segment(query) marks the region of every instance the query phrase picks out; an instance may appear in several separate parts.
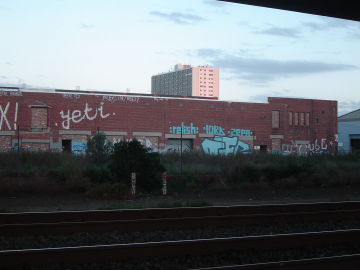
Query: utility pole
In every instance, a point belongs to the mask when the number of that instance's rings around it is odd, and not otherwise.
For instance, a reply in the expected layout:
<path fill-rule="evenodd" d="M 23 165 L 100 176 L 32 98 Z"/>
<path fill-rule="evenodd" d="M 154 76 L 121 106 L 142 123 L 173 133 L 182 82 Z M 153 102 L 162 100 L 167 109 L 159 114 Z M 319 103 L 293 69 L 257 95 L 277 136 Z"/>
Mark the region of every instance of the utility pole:
<path fill-rule="evenodd" d="M 181 125 L 181 141 L 180 139 L 181 145 L 181 151 L 180 155 L 181 169 L 181 176 L 182 174 L 182 139 L 183 135 L 182 137 L 183 133 L 183 128 Z"/>

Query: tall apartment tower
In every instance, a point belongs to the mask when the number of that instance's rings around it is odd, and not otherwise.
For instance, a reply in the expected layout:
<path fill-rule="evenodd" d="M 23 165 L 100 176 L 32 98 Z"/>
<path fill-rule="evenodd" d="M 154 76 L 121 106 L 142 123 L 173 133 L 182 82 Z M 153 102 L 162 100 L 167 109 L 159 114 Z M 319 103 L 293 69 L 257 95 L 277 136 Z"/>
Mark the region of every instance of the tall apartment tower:
<path fill-rule="evenodd" d="M 172 95 L 192 96 L 214 98 L 219 98 L 219 69 L 208 66 L 203 66 L 193 67 L 189 65 L 176 64 L 174 71 L 173 71 L 152 76 L 151 87 L 151 94 Z"/>

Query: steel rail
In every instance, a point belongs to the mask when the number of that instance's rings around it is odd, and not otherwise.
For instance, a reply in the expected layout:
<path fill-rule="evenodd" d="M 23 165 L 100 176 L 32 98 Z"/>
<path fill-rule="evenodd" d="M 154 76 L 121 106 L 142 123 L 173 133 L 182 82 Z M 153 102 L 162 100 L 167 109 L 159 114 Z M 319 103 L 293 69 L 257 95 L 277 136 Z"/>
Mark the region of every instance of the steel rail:
<path fill-rule="evenodd" d="M 199 207 L 171 208 L 130 209 L 120 210 L 105 210 L 83 211 L 72 211 L 50 212 L 46 213 L 40 212 L 10 213 L 0 213 L 0 224 L 50 223 L 67 222 L 74 222 L 116 220 L 149 219 L 185 217 L 208 216 L 242 215 L 259 214 L 282 213 L 333 211 L 346 210 L 353 210 L 360 209 L 360 202 L 334 202 L 290 204 L 251 205 L 233 206 Z"/>
<path fill-rule="evenodd" d="M 0 237 L 10 237 L 48 235 L 61 235 L 77 233 L 98 233 L 115 231 L 120 232 L 153 231 L 186 229 L 199 228 L 214 228 L 240 226 L 246 226 L 278 224 L 284 224 L 308 222 L 322 222 L 332 220 L 360 220 L 360 210 L 348 210 L 346 211 L 320 212 L 318 213 L 293 213 L 271 214 L 249 215 L 210 217 L 195 217 L 163 219 L 135 220 L 107 221 L 75 222 L 57 223 L 23 224 L 12 224 L 0 225 Z"/>
<path fill-rule="evenodd" d="M 340 231 L 290 234 L 226 238 L 210 239 L 144 243 L 112 245 L 58 248 L 4 251 L 0 251 L 0 261 L 2 267 L 26 267 L 62 264 L 74 264 L 88 262 L 102 262 L 119 261 L 140 260 L 153 258 L 170 257 L 176 257 L 188 255 L 204 255 L 215 254 L 232 250 L 241 251 L 256 251 L 281 249 L 332 244 L 344 244 L 359 243 L 360 239 L 360 230 L 345 230 Z"/>
<path fill-rule="evenodd" d="M 360 254 L 355 254 L 353 255 L 348 255 L 319 258 L 285 261 L 271 262 L 267 263 L 251 264 L 242 265 L 224 266 L 217 267 L 203 268 L 191 269 L 194 270 L 218 270 L 222 269 L 231 270 L 263 270 L 267 269 L 276 270 L 317 270 L 321 269 L 332 270 L 346 269 L 347 270 L 358 270 L 360 263 Z"/>

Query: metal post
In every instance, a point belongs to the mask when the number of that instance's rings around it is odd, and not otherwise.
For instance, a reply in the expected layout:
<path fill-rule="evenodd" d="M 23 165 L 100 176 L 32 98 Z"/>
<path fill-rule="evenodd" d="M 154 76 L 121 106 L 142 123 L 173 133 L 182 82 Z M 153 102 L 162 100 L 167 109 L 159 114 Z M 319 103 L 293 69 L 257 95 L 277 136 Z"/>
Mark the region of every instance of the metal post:
<path fill-rule="evenodd" d="M 254 163 L 255 151 L 255 143 L 254 142 L 255 132 L 253 129 L 253 161 Z"/>
<path fill-rule="evenodd" d="M 163 195 L 166 195 L 167 191 L 166 184 L 166 173 L 165 171 L 162 175 L 162 187 Z"/>
<path fill-rule="evenodd" d="M 131 194 L 134 195 L 135 195 L 136 187 L 136 173 L 132 173 L 131 176 Z"/>
<path fill-rule="evenodd" d="M 181 176 L 182 174 L 182 140 L 183 128 L 181 125 L 181 151 L 180 155 L 181 169 Z"/>
<path fill-rule="evenodd" d="M 19 133 L 20 135 L 19 130 L 19 124 L 17 127 L 18 143 L 17 160 L 17 164 L 18 178 L 20 175 L 20 142 Z"/>
<path fill-rule="evenodd" d="M 97 166 L 99 166 L 99 162 L 100 150 L 100 141 L 99 132 L 99 128 L 98 126 L 97 131 L 98 138 L 97 139 L 98 143 L 98 147 L 97 162 Z"/>

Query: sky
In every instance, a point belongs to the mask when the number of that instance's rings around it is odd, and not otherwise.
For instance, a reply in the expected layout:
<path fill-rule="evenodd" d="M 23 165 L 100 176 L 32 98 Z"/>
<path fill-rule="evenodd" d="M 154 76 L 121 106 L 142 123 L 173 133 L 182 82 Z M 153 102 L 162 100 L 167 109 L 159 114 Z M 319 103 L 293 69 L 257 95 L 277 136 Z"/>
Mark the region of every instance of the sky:
<path fill-rule="evenodd" d="M 341 115 L 360 108 L 360 22 L 351 21 L 293 12 L 210 0 L 139 0 L 135 1 L 113 0 L 0 0 L 0 86 L 20 86 L 25 82 L 27 87 L 75 90 L 78 85 L 83 90 L 126 92 L 129 88 L 131 93 L 151 93 L 151 76 L 172 70 L 175 64 L 209 65 L 220 69 L 220 100 L 247 102 L 267 102 L 267 97 L 283 97 L 334 100 L 338 100 L 338 114 Z"/>

